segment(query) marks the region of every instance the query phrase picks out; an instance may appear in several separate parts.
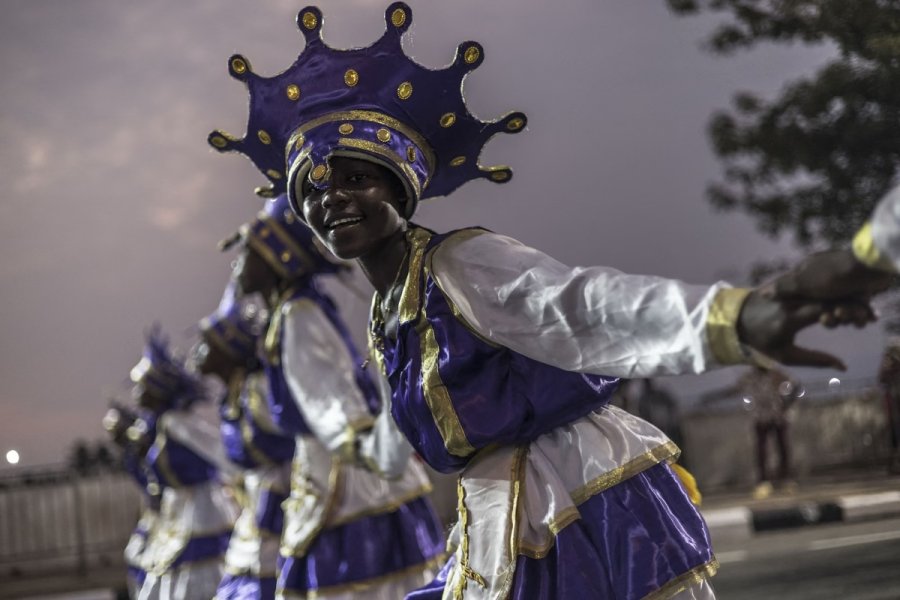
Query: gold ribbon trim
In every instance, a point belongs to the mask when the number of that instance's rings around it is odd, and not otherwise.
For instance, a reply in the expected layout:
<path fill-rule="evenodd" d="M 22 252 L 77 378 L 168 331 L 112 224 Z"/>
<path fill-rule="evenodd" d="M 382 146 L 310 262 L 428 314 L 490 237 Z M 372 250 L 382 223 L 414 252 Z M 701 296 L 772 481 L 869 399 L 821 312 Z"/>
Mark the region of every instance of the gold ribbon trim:
<path fill-rule="evenodd" d="M 896 268 L 888 257 L 882 254 L 875 244 L 872 231 L 872 226 L 871 222 L 867 222 L 857 233 L 854 237 L 852 243 L 852 251 L 856 258 L 862 263 L 874 269 L 882 270 L 890 272 L 896 272 Z"/>
<path fill-rule="evenodd" d="M 742 306 L 751 290 L 744 288 L 725 288 L 718 291 L 710 308 L 707 319 L 706 328 L 710 348 L 717 362 L 723 365 L 740 364 L 747 362 L 747 356 L 743 349 L 737 334 L 737 324 Z"/>

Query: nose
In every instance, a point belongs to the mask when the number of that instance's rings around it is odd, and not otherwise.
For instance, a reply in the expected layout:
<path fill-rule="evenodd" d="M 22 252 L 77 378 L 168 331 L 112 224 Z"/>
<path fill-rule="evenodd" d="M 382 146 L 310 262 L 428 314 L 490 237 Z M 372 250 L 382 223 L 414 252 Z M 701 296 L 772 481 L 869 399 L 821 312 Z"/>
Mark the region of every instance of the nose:
<path fill-rule="evenodd" d="M 335 208 L 345 205 L 350 200 L 350 196 L 344 188 L 332 182 L 327 189 L 323 192 L 322 201 L 322 205 L 326 208 Z"/>

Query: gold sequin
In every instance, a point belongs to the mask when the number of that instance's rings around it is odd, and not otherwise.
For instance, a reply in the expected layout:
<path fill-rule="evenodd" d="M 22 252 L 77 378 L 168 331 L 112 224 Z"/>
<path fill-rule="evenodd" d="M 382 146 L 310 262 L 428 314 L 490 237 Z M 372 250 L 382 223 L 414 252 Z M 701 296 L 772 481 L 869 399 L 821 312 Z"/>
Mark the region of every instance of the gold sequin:
<path fill-rule="evenodd" d="M 496 171 L 491 173 L 491 179 L 498 182 L 502 181 L 506 181 L 510 175 L 508 171 Z"/>
<path fill-rule="evenodd" d="M 352 133 L 354 129 L 353 125 L 349 123 L 344 123 L 339 126 L 338 130 L 340 134 L 344 135 L 348 135 Z"/>
<path fill-rule="evenodd" d="M 349 87 L 353 87 L 357 85 L 359 81 L 359 77 L 358 72 L 352 69 L 349 69 L 345 72 L 344 79 L 345 84 Z"/>
<path fill-rule="evenodd" d="M 440 125 L 444 128 L 448 128 L 455 124 L 456 120 L 456 117 L 454 113 L 446 113 L 440 117 Z"/>
<path fill-rule="evenodd" d="M 479 59 L 480 55 L 479 49 L 475 46 L 469 46 L 465 51 L 464 55 L 464 59 L 466 63 L 471 64 L 475 62 Z"/>
<path fill-rule="evenodd" d="M 508 122 L 506 127 L 510 131 L 517 131 L 522 128 L 524 124 L 524 120 L 519 117 L 515 117 Z"/>
<path fill-rule="evenodd" d="M 319 181 L 325 176 L 327 169 L 326 165 L 316 165 L 312 170 L 310 174 L 311 179 L 315 181 Z"/>
<path fill-rule="evenodd" d="M 412 146 L 408 146 L 407 149 L 407 158 L 408 162 L 415 162 L 417 154 L 415 148 Z"/>
<path fill-rule="evenodd" d="M 287 96 L 291 101 L 295 101 L 299 100 L 301 93 L 299 86 L 295 84 L 291 84 L 287 86 L 286 91 Z"/>
<path fill-rule="evenodd" d="M 227 145 L 227 141 L 224 137 L 220 136 L 214 136 L 210 138 L 210 142 L 214 147 L 219 148 L 225 148 Z"/>
<path fill-rule="evenodd" d="M 303 26 L 309 30 L 312 30 L 316 28 L 318 24 L 318 20 L 315 14 L 310 11 L 308 11 L 303 14 L 302 19 Z"/>
<path fill-rule="evenodd" d="M 271 144 L 271 136 L 264 130 L 260 130 L 257 132 L 257 136 L 261 143 L 267 145 Z"/>
<path fill-rule="evenodd" d="M 405 24 L 407 17 L 406 13 L 403 9 L 399 8 L 393 11 L 391 16 L 391 20 L 392 24 L 396 27 L 400 27 Z"/>
<path fill-rule="evenodd" d="M 384 128 L 377 129 L 376 135 L 377 139 L 382 142 L 385 143 L 389 142 L 391 138 L 391 134 L 388 130 Z"/>
<path fill-rule="evenodd" d="M 287 224 L 291 224 L 295 221 L 295 217 L 293 213 L 290 211 L 286 211 L 284 215 L 284 219 Z"/>
<path fill-rule="evenodd" d="M 234 72 L 238 74 L 244 74 L 248 69 L 247 63 L 242 59 L 237 57 L 232 59 L 231 65 Z"/>
<path fill-rule="evenodd" d="M 450 161 L 450 166 L 452 167 L 456 167 L 460 166 L 464 164 L 466 160 L 466 156 L 457 156 Z"/>
<path fill-rule="evenodd" d="M 413 92 L 413 88 L 412 84 L 408 81 L 404 81 L 398 86 L 397 91 L 397 96 L 402 100 L 406 100 L 411 97 Z"/>
<path fill-rule="evenodd" d="M 282 177 L 282 173 L 274 169 L 270 169 L 266 171 L 266 173 L 270 178 L 275 179 L 281 179 Z"/>
<path fill-rule="evenodd" d="M 280 258 L 282 262 L 286 263 L 290 261 L 291 257 L 291 256 L 290 252 L 286 251 L 285 251 L 281 253 Z"/>

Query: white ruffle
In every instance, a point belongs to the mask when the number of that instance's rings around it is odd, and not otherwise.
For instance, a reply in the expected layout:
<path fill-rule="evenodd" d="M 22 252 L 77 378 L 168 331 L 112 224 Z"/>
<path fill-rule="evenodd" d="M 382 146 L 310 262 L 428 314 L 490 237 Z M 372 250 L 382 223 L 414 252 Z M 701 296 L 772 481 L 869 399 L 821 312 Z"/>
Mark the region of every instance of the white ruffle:
<path fill-rule="evenodd" d="M 505 447 L 473 460 L 460 477 L 461 494 L 460 520 L 451 536 L 451 544 L 456 547 L 456 562 L 442 596 L 448 600 L 455 598 L 456 588 L 462 588 L 465 600 L 501 600 L 507 596 L 512 586 L 516 560 L 519 554 L 540 558 L 551 548 L 557 532 L 580 517 L 577 508 L 578 504 L 627 478 L 662 462 L 674 460 L 678 450 L 665 435 L 651 424 L 615 407 L 607 407 L 566 426 L 560 427 L 540 437 L 527 447 Z M 708 585 L 690 587 L 694 596 L 675 596 L 681 600 L 714 598 Z"/>
<path fill-rule="evenodd" d="M 284 503 L 285 525 L 282 537 L 282 554 L 289 556 L 303 556 L 318 532 L 325 528 L 338 526 L 367 516 L 391 512 L 407 502 L 427 494 L 431 489 L 430 481 L 422 465 L 415 461 L 410 461 L 401 478 L 389 480 L 362 468 L 344 463 L 313 436 L 298 436 L 292 474 L 291 496 Z"/>

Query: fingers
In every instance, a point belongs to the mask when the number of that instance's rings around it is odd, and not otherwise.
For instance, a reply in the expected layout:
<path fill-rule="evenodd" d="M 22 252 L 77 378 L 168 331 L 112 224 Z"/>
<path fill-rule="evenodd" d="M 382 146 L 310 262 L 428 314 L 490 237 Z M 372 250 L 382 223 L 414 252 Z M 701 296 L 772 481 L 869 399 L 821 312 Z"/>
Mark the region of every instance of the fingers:
<path fill-rule="evenodd" d="M 825 368 L 833 368 L 842 371 L 846 371 L 846 366 L 842 360 L 835 356 L 821 351 L 800 347 L 792 344 L 783 350 L 778 358 L 783 364 L 793 366 L 803 366 Z"/>
<path fill-rule="evenodd" d="M 866 324 L 877 321 L 877 314 L 871 305 L 865 302 L 847 302 L 839 305 L 824 308 L 819 317 L 819 322 L 824 326 L 828 328 L 832 328 L 842 325 L 853 325 L 859 328 L 864 327 Z"/>

